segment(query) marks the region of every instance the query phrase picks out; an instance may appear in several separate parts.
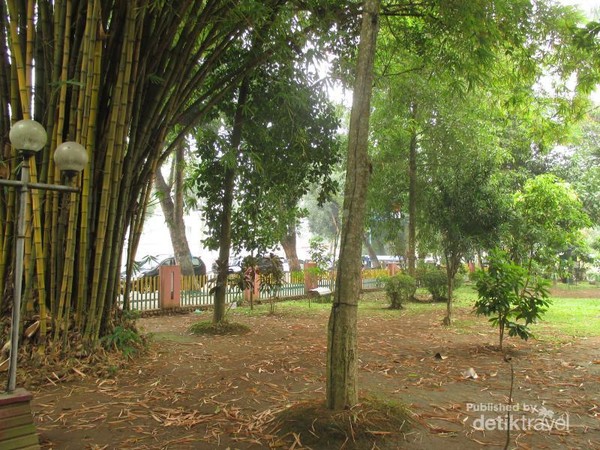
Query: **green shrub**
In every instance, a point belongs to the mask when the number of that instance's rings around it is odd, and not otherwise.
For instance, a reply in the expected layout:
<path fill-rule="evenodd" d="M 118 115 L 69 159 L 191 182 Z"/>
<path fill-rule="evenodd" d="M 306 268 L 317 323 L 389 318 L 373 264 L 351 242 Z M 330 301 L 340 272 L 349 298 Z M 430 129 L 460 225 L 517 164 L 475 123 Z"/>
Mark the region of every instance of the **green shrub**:
<path fill-rule="evenodd" d="M 403 307 L 402 304 L 412 299 L 416 291 L 416 282 L 414 278 L 405 274 L 399 274 L 381 278 L 387 296 L 390 301 L 392 309 L 399 309 Z"/>
<path fill-rule="evenodd" d="M 438 269 L 428 269 L 426 270 L 420 271 L 419 276 L 420 286 L 426 289 L 432 296 L 432 301 L 437 302 L 445 302 L 448 298 L 448 279 L 445 271 Z"/>

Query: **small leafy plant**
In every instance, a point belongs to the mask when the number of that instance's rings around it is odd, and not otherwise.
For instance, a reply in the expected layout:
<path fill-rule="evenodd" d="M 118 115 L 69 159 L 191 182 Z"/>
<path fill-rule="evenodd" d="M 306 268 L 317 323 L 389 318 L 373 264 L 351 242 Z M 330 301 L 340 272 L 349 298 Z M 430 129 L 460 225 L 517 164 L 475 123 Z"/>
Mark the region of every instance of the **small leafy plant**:
<path fill-rule="evenodd" d="M 498 250 L 490 254 L 489 271 L 478 271 L 476 286 L 479 297 L 474 307 L 476 314 L 490 317 L 489 321 L 499 329 L 499 344 L 502 351 L 505 332 L 507 328 L 509 336 L 518 336 L 526 341 L 532 334 L 528 326 L 540 319 L 550 304 L 548 286 L 550 282 L 537 278 L 531 279 L 530 275 L 526 269 L 511 262 L 506 253 Z"/>
<path fill-rule="evenodd" d="M 327 272 L 327 270 L 331 263 L 331 259 L 327 254 L 327 247 L 323 240 L 320 236 L 316 236 L 311 238 L 309 242 L 309 252 L 311 260 L 316 263 L 319 274 L 323 274 Z"/>
<path fill-rule="evenodd" d="M 101 340 L 102 343 L 106 348 L 121 351 L 125 357 L 130 358 L 140 351 L 143 347 L 144 341 L 137 331 L 129 327 L 122 325 L 118 325 L 111 334 L 104 336 Z"/>
<path fill-rule="evenodd" d="M 101 338 L 100 342 L 106 349 L 120 351 L 125 357 L 129 358 L 133 357 L 136 353 L 143 351 L 146 343 L 144 338 L 140 335 L 136 327 L 136 321 L 140 316 L 139 311 L 126 311 L 120 312 L 120 320 L 111 333 Z"/>
<path fill-rule="evenodd" d="M 387 296 L 391 303 L 390 308 L 393 309 L 399 309 L 403 308 L 403 304 L 413 298 L 416 291 L 416 282 L 414 278 L 403 273 L 392 276 L 382 277 L 381 281 L 384 287 Z"/>
<path fill-rule="evenodd" d="M 267 261 L 260 273 L 260 284 L 259 289 L 264 292 L 266 292 L 269 297 L 270 303 L 270 314 L 275 314 L 275 304 L 278 294 L 284 283 L 284 278 L 285 274 L 283 270 L 283 265 L 280 257 L 272 254 L 267 259 Z"/>

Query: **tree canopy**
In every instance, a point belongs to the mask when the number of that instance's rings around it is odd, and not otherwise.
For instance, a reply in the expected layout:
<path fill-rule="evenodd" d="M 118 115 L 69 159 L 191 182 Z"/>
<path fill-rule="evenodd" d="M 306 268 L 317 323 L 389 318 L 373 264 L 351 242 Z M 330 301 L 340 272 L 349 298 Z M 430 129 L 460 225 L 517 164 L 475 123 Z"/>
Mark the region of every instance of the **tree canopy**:
<path fill-rule="evenodd" d="M 330 176 L 332 168 L 339 160 L 339 145 L 336 137 L 338 122 L 334 109 L 321 91 L 315 88 L 316 80 L 298 70 L 279 62 L 259 69 L 250 78 L 248 99 L 244 107 L 248 120 L 244 123 L 239 150 L 229 146 L 233 115 L 227 108 L 214 121 L 199 129 L 196 139 L 198 147 L 198 163 L 190 178 L 199 197 L 204 199 L 203 214 L 211 234 L 206 243 L 209 248 L 217 249 L 219 241 L 219 226 L 221 218 L 224 167 L 234 167 L 236 174 L 232 225 L 233 249 L 239 251 L 264 251 L 276 245 L 285 235 L 289 224 L 297 220 L 300 200 L 312 185 L 317 185 L 321 196 L 325 197 L 335 191 L 337 185 Z"/>

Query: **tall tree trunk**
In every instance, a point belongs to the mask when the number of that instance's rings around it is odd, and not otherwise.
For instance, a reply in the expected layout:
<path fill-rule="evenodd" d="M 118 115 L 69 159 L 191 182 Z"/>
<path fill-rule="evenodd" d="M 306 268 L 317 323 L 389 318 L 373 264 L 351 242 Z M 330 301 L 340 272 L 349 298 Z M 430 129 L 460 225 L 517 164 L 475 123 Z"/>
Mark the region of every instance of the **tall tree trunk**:
<path fill-rule="evenodd" d="M 332 291 L 335 289 L 335 276 L 337 267 L 338 247 L 339 239 L 341 235 L 341 229 L 339 221 L 339 208 L 337 203 L 333 202 L 329 205 L 331 205 L 330 212 L 335 231 L 332 244 L 332 269 L 329 274 L 329 286 Z"/>
<path fill-rule="evenodd" d="M 327 378 L 327 408 L 335 410 L 340 410 L 354 406 L 358 401 L 357 370 L 358 357 L 357 352 L 357 317 L 358 299 L 360 292 L 361 253 L 367 188 L 370 166 L 367 155 L 371 95 L 373 80 L 373 70 L 379 15 L 380 0 L 365 0 L 363 13 L 352 109 L 350 121 L 343 221 L 341 240 L 339 267 L 337 274 L 337 284 L 328 325 Z"/>
<path fill-rule="evenodd" d="M 185 223 L 183 217 L 183 175 L 184 153 L 185 149 L 183 143 L 179 143 L 175 150 L 174 172 L 175 172 L 173 183 L 174 189 L 165 181 L 160 168 L 155 171 L 155 187 L 159 194 L 159 201 L 166 221 L 174 251 L 176 261 L 180 266 L 183 275 L 193 275 L 194 272 L 189 245 L 185 232 Z M 173 200 L 172 194 L 173 190 L 175 199 Z"/>
<path fill-rule="evenodd" d="M 281 244 L 284 251 L 290 267 L 290 271 L 298 271 L 302 270 L 297 254 L 297 242 L 296 227 L 294 223 L 288 227 L 288 232 L 281 241 Z"/>
<path fill-rule="evenodd" d="M 235 167 L 227 166 L 225 168 L 223 203 L 219 247 L 217 282 L 215 291 L 213 323 L 221 323 L 225 318 L 226 295 L 228 284 L 228 267 L 231 242 L 232 238 L 231 234 L 232 228 L 231 223 L 232 217 L 234 186 L 236 172 Z M 231 140 L 231 145 L 232 151 L 238 153 L 241 141 L 244 118 L 244 110 L 248 95 L 249 81 L 246 76 L 241 83 L 238 99 L 238 102 L 235 114 Z"/>
<path fill-rule="evenodd" d="M 364 244 L 367 249 L 371 263 L 371 268 L 377 269 L 381 268 L 381 264 L 378 259 L 377 254 L 371 243 L 369 238 L 367 234 L 365 232 L 364 237 Z"/>
<path fill-rule="evenodd" d="M 416 189 L 417 167 L 417 136 L 416 131 L 413 130 L 411 134 L 409 153 L 409 204 L 408 243 L 408 249 L 407 253 L 408 271 L 409 275 L 414 277 L 416 272 Z M 411 106 L 413 118 L 416 116 L 416 107 L 413 103 Z"/>

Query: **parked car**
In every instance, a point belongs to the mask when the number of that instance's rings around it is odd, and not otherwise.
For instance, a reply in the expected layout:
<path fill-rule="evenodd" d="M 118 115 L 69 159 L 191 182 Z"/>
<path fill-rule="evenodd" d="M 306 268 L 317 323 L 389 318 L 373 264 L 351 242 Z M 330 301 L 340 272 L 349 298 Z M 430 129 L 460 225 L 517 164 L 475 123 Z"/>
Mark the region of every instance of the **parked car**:
<path fill-rule="evenodd" d="M 259 272 L 269 271 L 273 266 L 275 264 L 279 265 L 280 269 L 284 272 L 289 272 L 289 264 L 287 260 L 271 253 L 270 255 L 262 256 L 258 257 L 258 266 Z"/>
<path fill-rule="evenodd" d="M 162 260 L 157 264 L 145 270 L 142 270 L 139 275 L 141 277 L 151 277 L 158 276 L 159 272 L 159 268 L 162 266 L 169 266 L 176 265 L 175 258 L 171 256 Z M 192 262 L 194 269 L 194 275 L 206 275 L 206 266 L 200 257 L 192 256 Z"/>
<path fill-rule="evenodd" d="M 229 258 L 228 271 L 229 274 L 241 272 L 242 260 L 243 258 L 239 256 L 234 257 Z M 218 268 L 217 261 L 215 261 L 212 266 L 212 271 L 215 275 L 218 271 Z"/>
<path fill-rule="evenodd" d="M 287 260 L 277 256 L 271 255 L 266 255 L 262 256 L 256 256 L 257 266 L 259 272 L 263 272 L 268 271 L 271 266 L 273 262 L 272 258 L 277 258 L 280 262 L 282 266 L 282 270 L 285 272 L 289 272 L 289 264 Z M 241 272 L 243 263 L 244 257 L 240 256 L 235 256 L 229 259 L 228 273 L 236 273 Z M 212 266 L 213 273 L 216 273 L 218 268 L 216 261 Z"/>

